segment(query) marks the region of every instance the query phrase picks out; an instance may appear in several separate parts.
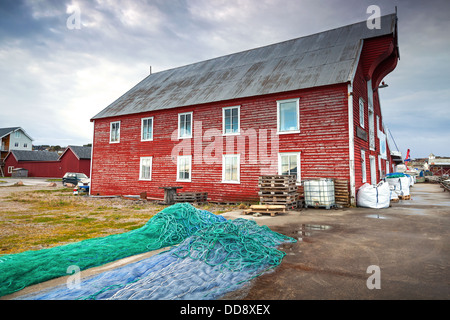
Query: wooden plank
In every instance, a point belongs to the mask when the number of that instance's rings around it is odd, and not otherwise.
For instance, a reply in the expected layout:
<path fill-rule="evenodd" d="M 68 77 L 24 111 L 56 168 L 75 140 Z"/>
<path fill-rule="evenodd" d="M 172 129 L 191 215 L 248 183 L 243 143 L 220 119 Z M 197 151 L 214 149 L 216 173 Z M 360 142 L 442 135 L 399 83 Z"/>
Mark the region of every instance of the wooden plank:
<path fill-rule="evenodd" d="M 248 209 L 243 211 L 244 214 L 251 214 L 255 213 L 262 214 L 269 214 L 272 216 L 276 216 L 277 214 L 281 214 L 286 212 L 287 211 L 285 206 L 283 205 L 253 205 Z"/>
<path fill-rule="evenodd" d="M 285 197 L 294 196 L 298 196 L 298 193 L 294 192 L 279 192 L 269 191 L 263 192 L 265 191 L 259 191 L 258 194 L 261 197 L 273 197 L 271 196 L 280 197 Z"/>
<path fill-rule="evenodd" d="M 282 205 L 251 205 L 250 209 L 265 209 L 278 210 L 283 209 L 286 207 Z"/>

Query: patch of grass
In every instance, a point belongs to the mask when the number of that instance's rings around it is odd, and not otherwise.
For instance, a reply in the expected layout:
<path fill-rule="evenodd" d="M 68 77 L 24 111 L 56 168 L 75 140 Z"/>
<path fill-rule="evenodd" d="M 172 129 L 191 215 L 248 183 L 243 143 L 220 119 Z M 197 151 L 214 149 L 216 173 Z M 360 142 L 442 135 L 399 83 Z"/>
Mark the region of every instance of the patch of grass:
<path fill-rule="evenodd" d="M 53 222 L 54 220 L 54 218 L 50 217 L 39 217 L 32 219 L 32 222 L 37 223 Z"/>
<path fill-rule="evenodd" d="M 133 201 L 121 199 L 104 199 L 74 196 L 72 188 L 58 188 L 54 189 L 44 188 L 40 190 L 14 191 L 7 196 L 0 198 L 0 201 L 8 201 L 7 206 L 0 206 L 0 254 L 16 253 L 28 250 L 35 250 L 96 237 L 102 237 L 134 230 L 141 227 L 147 223 L 151 217 L 167 207 L 150 202 L 138 203 Z M 208 203 L 203 205 L 196 205 L 197 208 L 220 214 L 237 208 L 237 206 L 218 205 Z"/>
<path fill-rule="evenodd" d="M 90 224 L 95 221 L 97 220 L 94 218 L 83 217 L 83 218 L 76 219 L 75 223 L 76 222 L 78 224 L 84 225 L 85 224 Z"/>

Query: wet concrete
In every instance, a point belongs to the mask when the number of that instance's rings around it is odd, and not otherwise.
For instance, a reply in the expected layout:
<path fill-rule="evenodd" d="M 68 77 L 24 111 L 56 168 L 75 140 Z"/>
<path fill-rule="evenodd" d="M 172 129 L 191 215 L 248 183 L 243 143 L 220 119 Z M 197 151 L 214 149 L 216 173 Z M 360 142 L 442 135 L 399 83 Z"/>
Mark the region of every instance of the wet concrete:
<path fill-rule="evenodd" d="M 283 245 L 280 249 L 287 253 L 281 264 L 272 272 L 256 278 L 244 288 L 228 296 L 229 299 L 385 299 L 450 299 L 450 194 L 434 184 L 416 184 L 411 190 L 411 200 L 402 200 L 385 209 L 352 208 L 335 210 L 309 209 L 298 212 L 290 212 L 284 216 L 252 218 L 260 224 L 266 224 L 273 230 L 298 239 L 297 243 Z M 366 272 L 371 264 L 380 267 L 379 278 L 380 289 L 369 289 L 367 285 L 368 278 L 376 273 Z"/>

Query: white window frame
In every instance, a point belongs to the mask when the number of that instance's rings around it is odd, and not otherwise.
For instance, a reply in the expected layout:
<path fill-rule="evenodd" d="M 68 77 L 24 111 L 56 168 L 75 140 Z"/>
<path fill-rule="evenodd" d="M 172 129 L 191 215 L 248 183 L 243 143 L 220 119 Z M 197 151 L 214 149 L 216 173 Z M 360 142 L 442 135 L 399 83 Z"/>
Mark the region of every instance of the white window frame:
<path fill-rule="evenodd" d="M 362 176 L 362 183 L 366 183 L 367 182 L 367 178 L 366 161 L 365 150 L 361 150 L 361 158 Z"/>
<path fill-rule="evenodd" d="M 232 106 L 230 107 L 223 107 L 222 110 L 222 131 L 224 136 L 233 135 L 239 135 L 240 133 L 240 106 Z M 226 133 L 226 129 L 225 125 L 226 123 L 225 118 L 225 114 L 226 110 L 234 110 L 232 109 L 237 109 L 238 111 L 238 117 L 237 132 Z"/>
<path fill-rule="evenodd" d="M 369 110 L 372 106 L 373 108 L 373 93 L 372 84 L 372 80 L 368 80 L 367 83 L 367 88 L 368 100 Z"/>
<path fill-rule="evenodd" d="M 8 170 L 7 168 L 9 174 L 12 174 L 13 172 L 14 166 L 8 166 Z"/>
<path fill-rule="evenodd" d="M 222 157 L 222 183 L 229 183 L 236 184 L 240 184 L 240 154 L 224 154 Z M 237 180 L 226 179 L 226 159 L 228 158 L 232 159 L 235 158 L 237 159 Z"/>
<path fill-rule="evenodd" d="M 369 138 L 369 149 L 373 151 L 375 150 L 375 117 L 373 103 L 373 95 L 372 82 L 370 79 L 367 83 L 368 105 L 368 116 Z"/>
<path fill-rule="evenodd" d="M 183 139 L 192 138 L 193 130 L 193 112 L 186 112 L 182 113 L 179 113 L 178 116 L 178 139 Z M 189 136 L 181 136 L 181 117 L 186 115 L 189 114 L 190 116 L 191 127 L 190 134 Z"/>
<path fill-rule="evenodd" d="M 147 156 L 149 157 L 140 157 L 139 177 L 139 180 L 144 181 L 151 181 L 152 179 L 152 161 L 153 157 L 151 156 Z M 144 170 L 143 169 L 143 164 L 144 160 L 150 160 L 149 177 L 143 177 Z"/>
<path fill-rule="evenodd" d="M 300 133 L 300 124 L 299 117 L 300 119 L 299 109 L 299 98 L 294 98 L 296 99 L 291 99 L 281 100 L 277 101 L 277 134 L 283 134 Z M 293 130 L 286 131 L 282 131 L 280 130 L 281 126 L 281 122 L 280 124 L 281 119 L 280 114 L 281 116 L 280 109 L 282 104 L 284 103 L 288 103 L 289 102 L 296 102 L 296 108 L 297 118 L 296 116 L 297 124 L 297 129 Z"/>
<path fill-rule="evenodd" d="M 192 155 L 187 155 L 185 156 L 178 156 L 177 159 L 177 174 L 176 181 L 181 182 L 191 182 L 192 176 Z M 188 159 L 189 167 L 189 178 L 187 179 L 181 179 L 179 175 L 180 173 L 180 163 L 182 159 Z"/>
<path fill-rule="evenodd" d="M 120 135 L 121 121 L 112 121 L 114 122 L 110 122 L 110 137 L 109 142 L 112 143 L 120 143 Z M 117 140 L 112 140 L 113 134 L 113 124 L 118 124 L 117 136 Z"/>
<path fill-rule="evenodd" d="M 282 175 L 282 157 L 285 156 L 290 156 L 295 155 L 297 158 L 297 184 L 301 184 L 301 152 L 283 152 L 278 154 L 278 174 L 281 175 Z"/>
<path fill-rule="evenodd" d="M 365 105 L 364 100 L 361 96 L 359 99 L 359 117 L 360 125 L 363 129 L 364 127 L 364 123 Z"/>
<path fill-rule="evenodd" d="M 146 117 L 141 119 L 141 141 L 153 141 L 153 131 L 154 117 Z M 148 121 L 151 120 L 151 137 L 149 138 L 144 138 L 144 121 L 147 121 L 147 127 L 148 125 Z"/>
<path fill-rule="evenodd" d="M 373 106 L 371 109 L 369 105 L 368 118 L 369 124 L 369 149 L 373 151 L 375 150 L 375 129 L 374 125 L 375 117 L 373 109 Z"/>
<path fill-rule="evenodd" d="M 376 161 L 375 156 L 371 155 L 369 155 L 369 161 L 370 171 L 371 183 L 372 185 L 376 185 L 377 184 L 376 173 L 377 169 L 376 168 Z"/>
<path fill-rule="evenodd" d="M 378 160 L 378 166 L 380 179 L 382 176 L 382 169 L 381 158 L 378 154 L 377 158 Z"/>

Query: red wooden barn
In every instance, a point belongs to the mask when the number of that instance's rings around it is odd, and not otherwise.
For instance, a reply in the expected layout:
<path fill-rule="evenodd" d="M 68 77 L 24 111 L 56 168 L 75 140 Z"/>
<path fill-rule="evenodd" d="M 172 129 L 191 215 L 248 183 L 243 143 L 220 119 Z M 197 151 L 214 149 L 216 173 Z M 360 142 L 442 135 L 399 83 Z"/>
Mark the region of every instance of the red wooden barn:
<path fill-rule="evenodd" d="M 67 172 L 85 173 L 89 178 L 90 174 L 91 150 L 91 147 L 81 146 L 68 146 L 61 156 L 59 158 L 62 176 Z"/>
<path fill-rule="evenodd" d="M 5 167 L 7 170 L 5 173 L 6 176 L 11 176 L 14 169 L 22 168 L 28 170 L 28 177 L 60 177 L 60 164 L 58 160 L 59 156 L 57 152 L 24 150 L 11 150 L 5 158 Z"/>
<path fill-rule="evenodd" d="M 212 201 L 239 201 L 258 200 L 258 176 L 268 174 L 296 174 L 299 185 L 302 180 L 324 177 L 349 180 L 353 204 L 357 190 L 365 181 L 377 183 L 385 172 L 393 171 L 393 162 L 387 142 L 379 100 L 378 89 L 383 78 L 396 67 L 399 56 L 397 40 L 397 16 L 393 14 L 381 17 L 381 29 L 369 29 L 365 21 L 316 34 L 151 74 L 91 119 L 94 123 L 91 193 L 105 195 L 146 193 L 156 196 L 162 196 L 161 186 L 181 186 L 183 191 L 207 192 Z"/>
<path fill-rule="evenodd" d="M 88 176 L 90 176 L 91 147 L 72 146 L 68 146 L 60 157 L 57 152 L 22 150 L 13 150 L 9 152 L 5 159 L 6 176 L 11 176 L 13 170 L 18 168 L 27 169 L 28 171 L 28 177 L 48 177 L 61 178 L 67 172 L 77 172 L 84 173 Z"/>

